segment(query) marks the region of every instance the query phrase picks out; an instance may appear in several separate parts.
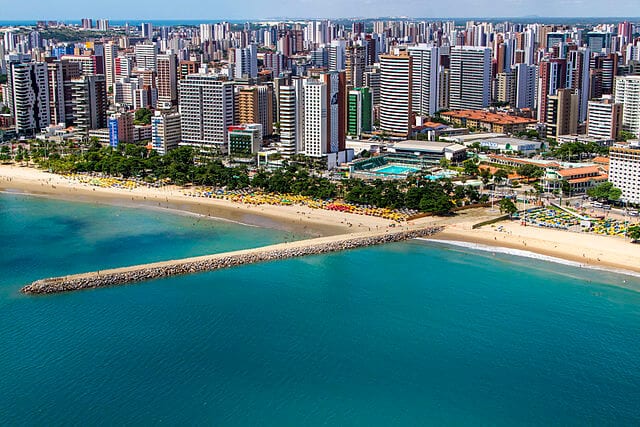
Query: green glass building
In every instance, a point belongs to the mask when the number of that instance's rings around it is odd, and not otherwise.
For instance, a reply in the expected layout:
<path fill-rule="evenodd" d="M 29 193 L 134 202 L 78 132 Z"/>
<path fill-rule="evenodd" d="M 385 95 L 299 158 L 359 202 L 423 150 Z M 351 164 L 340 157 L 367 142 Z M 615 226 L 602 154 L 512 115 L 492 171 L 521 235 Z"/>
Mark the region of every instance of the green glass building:
<path fill-rule="evenodd" d="M 368 87 L 363 87 L 350 90 L 348 95 L 347 122 L 347 131 L 348 135 L 359 137 L 362 133 L 371 132 L 372 128 L 372 98 L 371 93 Z"/>

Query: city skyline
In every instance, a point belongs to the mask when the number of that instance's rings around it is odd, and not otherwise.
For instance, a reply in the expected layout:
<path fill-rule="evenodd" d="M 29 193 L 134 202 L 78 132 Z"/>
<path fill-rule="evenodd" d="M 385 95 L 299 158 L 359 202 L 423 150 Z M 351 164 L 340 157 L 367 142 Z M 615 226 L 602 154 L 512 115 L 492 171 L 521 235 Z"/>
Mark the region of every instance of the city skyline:
<path fill-rule="evenodd" d="M 632 0 L 623 0 L 612 4 L 590 0 L 564 0 L 556 1 L 548 0 L 526 3 L 521 0 L 507 0 L 499 13 L 486 13 L 490 10 L 496 10 L 495 3 L 488 0 L 477 1 L 467 0 L 453 4 L 428 5 L 412 0 L 391 3 L 378 0 L 366 0 L 361 3 L 346 3 L 333 0 L 321 3 L 316 3 L 306 0 L 300 2 L 289 0 L 272 4 L 257 3 L 250 5 L 227 3 L 216 5 L 214 11 L 211 4 L 202 0 L 190 0 L 180 9 L 158 7 L 157 3 L 146 2 L 134 3 L 118 0 L 105 4 L 82 3 L 77 0 L 67 0 L 63 2 L 49 2 L 42 0 L 35 0 L 27 14 L 20 3 L 6 2 L 3 6 L 2 21 L 17 20 L 55 19 L 64 21 L 77 20 L 87 16 L 116 20 L 136 19 L 153 20 L 198 20 L 202 22 L 213 20 L 261 20 L 282 18 L 289 19 L 348 19 L 352 18 L 369 19 L 380 17 L 391 17 L 395 18 L 414 17 L 437 19 L 454 18 L 560 18 L 567 17 L 582 18 L 621 17 L 628 16 L 637 4 Z M 201 17 L 210 9 L 217 17 Z M 66 10 L 65 14 L 60 14 L 60 10 Z M 365 7 L 370 13 L 363 13 Z M 39 11 L 34 15 L 33 10 Z"/>

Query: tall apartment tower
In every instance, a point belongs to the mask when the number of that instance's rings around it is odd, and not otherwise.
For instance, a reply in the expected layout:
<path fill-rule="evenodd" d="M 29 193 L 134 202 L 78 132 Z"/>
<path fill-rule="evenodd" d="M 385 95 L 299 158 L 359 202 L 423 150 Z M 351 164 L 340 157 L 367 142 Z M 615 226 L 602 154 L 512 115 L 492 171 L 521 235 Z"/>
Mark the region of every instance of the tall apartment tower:
<path fill-rule="evenodd" d="M 380 55 L 380 129 L 385 132 L 395 136 L 405 137 L 409 134 L 413 118 L 412 113 L 412 59 L 406 51 L 396 51 L 394 55 Z"/>
<path fill-rule="evenodd" d="M 329 71 L 340 71 L 345 70 L 345 62 L 346 40 L 333 40 L 329 47 L 328 59 L 329 63 Z"/>
<path fill-rule="evenodd" d="M 303 151 L 304 135 L 304 79 L 297 77 L 293 77 L 290 85 L 281 85 L 279 88 L 279 112 L 280 134 L 280 140 L 278 144 L 278 149 L 285 157 L 289 157 L 299 152 Z"/>
<path fill-rule="evenodd" d="M 148 40 L 152 40 L 153 34 L 153 27 L 152 23 L 141 23 L 141 31 L 142 37 L 148 39 Z"/>
<path fill-rule="evenodd" d="M 592 100 L 588 102 L 588 109 L 587 132 L 588 136 L 592 138 L 615 141 L 621 129 L 622 115 L 622 105 L 614 103 L 611 98 L 606 99 Z"/>
<path fill-rule="evenodd" d="M 435 47 L 430 47 L 424 43 L 407 49 L 412 59 L 412 111 L 417 114 L 432 116 L 438 110 L 439 56 L 439 49 Z"/>
<path fill-rule="evenodd" d="M 177 60 L 176 55 L 172 53 L 162 54 L 157 56 L 157 79 L 158 101 L 158 108 L 165 110 L 169 110 L 177 105 Z"/>
<path fill-rule="evenodd" d="M 253 123 L 262 125 L 262 136 L 270 136 L 273 132 L 273 90 L 271 86 L 263 85 L 258 86 L 241 87 L 238 91 L 236 110 L 237 114 L 236 122 L 240 124 L 249 124 Z"/>
<path fill-rule="evenodd" d="M 104 60 L 105 76 L 107 85 L 107 89 L 112 87 L 116 79 L 116 61 L 118 49 L 118 45 L 111 42 L 104 45 Z"/>
<path fill-rule="evenodd" d="M 181 121 L 180 114 L 176 112 L 163 113 L 158 111 L 157 110 L 151 120 L 152 132 L 151 145 L 160 155 L 164 155 L 169 151 L 178 147 L 181 139 Z"/>
<path fill-rule="evenodd" d="M 546 125 L 548 138 L 556 138 L 561 135 L 571 135 L 577 133 L 579 102 L 579 95 L 572 89 L 559 89 L 555 95 L 548 97 L 548 101 Z"/>
<path fill-rule="evenodd" d="M 66 123 L 65 111 L 64 80 L 63 69 L 61 61 L 48 59 L 47 62 L 48 86 L 49 94 L 49 108 L 50 124 Z"/>
<path fill-rule="evenodd" d="M 251 44 L 245 48 L 235 48 L 235 65 L 234 78 L 246 78 L 253 79 L 257 78 L 257 48 L 255 44 Z"/>
<path fill-rule="evenodd" d="M 184 80 L 180 80 L 179 101 L 179 107 L 181 118 L 182 144 L 204 147 L 214 147 L 221 149 L 226 145 L 228 127 L 233 125 L 234 103 L 233 83 L 222 80 L 216 75 L 207 73 L 204 67 L 199 73 L 186 76 Z"/>
<path fill-rule="evenodd" d="M 357 88 L 349 91 L 348 96 L 347 119 L 347 133 L 350 135 L 360 137 L 365 132 L 371 132 L 372 128 L 372 103 L 371 94 L 369 88 L 366 87 L 362 88 Z"/>
<path fill-rule="evenodd" d="M 450 60 L 450 78 L 449 105 L 450 109 L 480 109 L 488 107 L 490 103 L 491 83 L 491 49 L 482 47 L 460 46 L 451 47 Z"/>
<path fill-rule="evenodd" d="M 328 105 L 326 85 L 321 81 L 314 79 L 308 79 L 304 81 L 304 142 L 303 146 L 304 154 L 311 157 L 321 157 L 327 153 L 328 130 L 327 127 Z"/>
<path fill-rule="evenodd" d="M 30 63 L 9 63 L 9 85 L 12 98 L 11 107 L 14 117 L 16 131 L 21 134 L 34 134 L 46 127 L 51 123 L 50 112 L 50 104 L 47 69 L 47 64 L 32 62 Z"/>
<path fill-rule="evenodd" d="M 522 63 L 515 65 L 513 72 L 515 74 L 516 86 L 516 98 L 515 107 L 520 109 L 525 108 L 534 109 L 536 104 L 537 67 L 534 65 L 529 65 Z"/>
<path fill-rule="evenodd" d="M 636 137 L 640 137 L 640 76 L 626 76 L 622 77 L 616 77 L 615 82 L 615 93 L 614 102 L 623 105 L 622 118 L 622 130 L 633 133 Z"/>
<path fill-rule="evenodd" d="M 578 117 L 580 122 L 584 122 L 587 117 L 587 105 L 590 93 L 589 76 L 589 67 L 590 49 L 586 48 L 579 48 L 579 49 L 568 52 L 567 66 L 568 70 L 567 75 L 567 87 L 573 89 L 579 98 L 579 110 Z"/>
<path fill-rule="evenodd" d="M 562 89 L 566 87 L 566 82 L 567 68 L 566 59 L 547 59 L 539 62 L 537 94 L 537 113 L 538 121 L 542 122 L 546 121 L 547 113 L 548 97 L 555 95 L 558 89 Z"/>
<path fill-rule="evenodd" d="M 136 65 L 138 69 L 143 69 L 148 70 L 157 71 L 157 48 L 155 44 L 151 42 L 146 42 L 144 43 L 135 45 L 135 55 Z"/>
<path fill-rule="evenodd" d="M 74 122 L 78 133 L 88 136 L 89 130 L 103 128 L 107 128 L 107 115 L 108 103 L 106 85 L 106 81 L 104 75 L 96 75 L 94 76 L 82 76 L 71 81 L 73 105 Z"/>
<path fill-rule="evenodd" d="M 354 45 L 347 48 L 345 54 L 345 66 L 347 86 L 351 88 L 362 87 L 364 82 L 364 76 L 366 64 L 366 50 L 364 46 Z"/>

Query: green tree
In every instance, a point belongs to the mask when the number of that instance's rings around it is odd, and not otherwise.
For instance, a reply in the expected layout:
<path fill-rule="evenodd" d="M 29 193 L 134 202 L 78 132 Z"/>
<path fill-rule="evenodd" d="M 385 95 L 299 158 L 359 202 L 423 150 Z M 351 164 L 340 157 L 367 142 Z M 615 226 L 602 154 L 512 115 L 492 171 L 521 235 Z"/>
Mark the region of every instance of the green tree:
<path fill-rule="evenodd" d="M 589 188 L 587 191 L 587 195 L 593 198 L 600 200 L 615 201 L 619 200 L 622 194 L 621 190 L 613 186 L 612 182 L 605 182 L 594 187 Z"/>
<path fill-rule="evenodd" d="M 516 206 L 511 199 L 505 198 L 504 198 L 500 200 L 499 204 L 499 208 L 501 213 L 506 213 L 511 217 L 516 211 L 517 213 L 517 208 Z"/>
<path fill-rule="evenodd" d="M 499 169 L 494 173 L 493 178 L 495 183 L 499 185 L 504 181 L 508 180 L 508 172 L 504 169 Z"/>
<path fill-rule="evenodd" d="M 492 177 L 492 175 L 489 169 L 487 168 L 482 168 L 484 169 L 480 170 L 480 175 L 482 183 L 486 186 L 488 184 Z"/>
<path fill-rule="evenodd" d="M 635 243 L 640 240 L 640 226 L 630 226 L 627 231 L 626 236 L 632 239 L 632 243 Z"/>
<path fill-rule="evenodd" d="M 450 167 L 451 163 L 447 158 L 443 157 L 442 157 L 439 162 L 439 164 L 441 168 L 446 170 L 447 169 Z"/>
<path fill-rule="evenodd" d="M 147 125 L 151 124 L 152 111 L 148 109 L 144 108 L 137 109 L 134 115 L 134 124 L 139 125 Z"/>
<path fill-rule="evenodd" d="M 618 139 L 621 141 L 627 141 L 630 139 L 635 139 L 636 137 L 636 135 L 628 131 L 623 131 L 625 130 L 619 132 Z"/>
<path fill-rule="evenodd" d="M 475 161 L 474 159 L 468 159 L 463 162 L 464 173 L 467 175 L 472 176 L 477 176 L 479 169 L 478 165 Z"/>
<path fill-rule="evenodd" d="M 532 164 L 526 164 L 517 168 L 518 175 L 528 178 L 539 178 L 543 176 L 544 172 L 541 168 Z"/>

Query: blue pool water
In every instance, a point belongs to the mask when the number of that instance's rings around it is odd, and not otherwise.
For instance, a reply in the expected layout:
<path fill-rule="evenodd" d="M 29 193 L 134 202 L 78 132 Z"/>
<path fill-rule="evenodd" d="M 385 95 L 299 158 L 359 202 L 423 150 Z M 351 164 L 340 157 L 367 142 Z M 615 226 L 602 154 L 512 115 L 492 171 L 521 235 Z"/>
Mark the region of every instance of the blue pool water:
<path fill-rule="evenodd" d="M 279 232 L 151 211 L 71 203 L 0 194 L 0 414 L 3 425 L 151 425 L 361 425 L 365 426 L 416 425 L 640 425 L 640 279 L 423 241 L 416 241 L 249 266 L 134 285 L 32 298 L 18 293 L 20 285 L 39 277 L 268 243 L 288 238 Z"/>
<path fill-rule="evenodd" d="M 378 169 L 373 172 L 381 174 L 398 175 L 405 174 L 417 171 L 420 169 L 406 166 L 394 165 L 389 165 Z"/>

